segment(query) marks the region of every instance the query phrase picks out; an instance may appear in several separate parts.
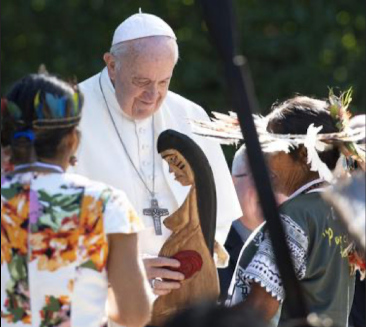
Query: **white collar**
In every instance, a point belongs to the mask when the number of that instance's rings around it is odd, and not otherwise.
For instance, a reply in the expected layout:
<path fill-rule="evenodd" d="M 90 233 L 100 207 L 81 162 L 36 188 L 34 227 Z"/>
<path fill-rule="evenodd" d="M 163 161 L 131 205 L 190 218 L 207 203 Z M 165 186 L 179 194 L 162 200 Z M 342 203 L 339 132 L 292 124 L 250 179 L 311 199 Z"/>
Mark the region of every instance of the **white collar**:
<path fill-rule="evenodd" d="M 105 67 L 100 74 L 102 75 L 99 77 L 101 85 L 100 86 L 98 81 L 98 88 L 103 87 L 99 91 L 104 94 L 105 97 L 109 107 L 113 113 L 114 116 L 117 115 L 121 116 L 126 119 L 131 120 L 133 120 L 130 118 L 124 113 L 119 104 L 116 97 L 115 90 L 115 89 L 109 76 L 107 67 Z"/>
<path fill-rule="evenodd" d="M 58 173 L 63 173 L 65 172 L 63 168 L 61 166 L 53 164 L 49 164 L 41 162 L 35 162 L 33 163 L 16 165 L 13 171 L 16 172 L 24 169 L 31 168 L 41 168 L 53 170 Z"/>
<path fill-rule="evenodd" d="M 314 180 L 306 184 L 301 187 L 288 197 L 287 201 L 288 200 L 292 199 L 304 192 L 312 186 L 317 184 L 325 182 L 326 181 L 322 178 L 320 178 L 315 180 Z M 305 193 L 320 192 L 324 191 L 324 188 L 315 188 L 317 189 L 313 189 Z"/>

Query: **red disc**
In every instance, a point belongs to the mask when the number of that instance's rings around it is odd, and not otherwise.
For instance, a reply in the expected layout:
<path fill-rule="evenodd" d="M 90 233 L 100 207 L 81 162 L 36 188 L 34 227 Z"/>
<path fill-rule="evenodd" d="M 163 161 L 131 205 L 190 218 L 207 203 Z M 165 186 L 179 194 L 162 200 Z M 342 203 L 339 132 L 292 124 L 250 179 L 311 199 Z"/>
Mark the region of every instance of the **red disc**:
<path fill-rule="evenodd" d="M 191 278 L 194 274 L 202 269 L 203 261 L 201 256 L 198 252 L 191 250 L 186 250 L 177 253 L 171 258 L 178 260 L 181 264 L 179 268 L 170 269 L 175 271 L 180 272 L 185 276 L 185 280 Z"/>

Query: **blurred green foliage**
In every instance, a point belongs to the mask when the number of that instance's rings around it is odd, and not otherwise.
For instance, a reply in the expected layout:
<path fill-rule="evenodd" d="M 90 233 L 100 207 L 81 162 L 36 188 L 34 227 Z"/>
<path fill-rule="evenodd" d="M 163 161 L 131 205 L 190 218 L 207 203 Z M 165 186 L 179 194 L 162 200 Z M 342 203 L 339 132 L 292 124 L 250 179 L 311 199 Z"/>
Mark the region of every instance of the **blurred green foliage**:
<path fill-rule="evenodd" d="M 228 109 L 223 70 L 217 54 L 210 42 L 206 26 L 203 20 L 197 0 L 127 0 L 123 1 L 111 0 L 10 0 L 2 2 L 1 20 L 2 34 L 1 51 L 2 93 L 6 92 L 13 81 L 25 74 L 36 71 L 41 63 L 45 64 L 49 71 L 65 78 L 76 76 L 80 81 L 96 73 L 103 68 L 102 54 L 108 50 L 114 29 L 121 21 L 141 8 L 145 12 L 156 14 L 166 20 L 176 32 L 179 41 L 181 58 L 172 83 L 172 89 L 200 104 L 208 110 L 224 111 Z M 363 111 L 366 105 L 365 80 L 365 17 L 364 6 L 361 1 L 289 0 L 268 1 L 264 0 L 236 0 L 236 11 L 241 38 L 242 52 L 249 61 L 260 105 L 264 113 L 276 99 L 282 99 L 297 93 L 325 97 L 329 86 L 345 89 L 351 85 L 355 88 L 353 108 L 358 111 Z"/>
<path fill-rule="evenodd" d="M 181 58 L 172 81 L 171 89 L 200 104 L 207 110 L 225 111 L 230 110 L 223 69 L 215 49 L 212 45 L 197 0 L 61 0 L 7 0 L 2 2 L 1 19 L 2 34 L 1 43 L 2 94 L 6 92 L 13 81 L 26 74 L 37 71 L 40 64 L 44 63 L 49 71 L 67 79 L 75 77 L 80 81 L 95 74 L 103 68 L 102 54 L 108 50 L 114 30 L 120 22 L 141 8 L 144 12 L 156 14 L 168 22 L 176 32 L 179 42 Z M 241 39 L 241 51 L 248 58 L 262 112 L 266 113 L 272 103 L 298 93 L 326 98 L 329 87 L 345 89 L 352 85 L 354 89 L 353 111 L 364 112 L 366 103 L 365 80 L 365 14 L 363 1 L 340 0 L 336 1 L 322 0 L 236 0 L 235 5 Z M 225 148 L 229 158 L 234 149 Z"/>
<path fill-rule="evenodd" d="M 167 21 L 177 33 L 182 57 L 175 73 L 172 89 L 203 105 L 206 109 L 227 110 L 222 67 L 216 53 L 209 40 L 206 26 L 202 19 L 200 9 L 195 0 L 127 0 L 123 1 L 111 0 L 9 0 L 2 3 L 1 19 L 2 31 L 1 53 L 2 93 L 6 91 L 13 81 L 25 74 L 36 71 L 41 63 L 45 63 L 48 70 L 65 78 L 76 76 L 80 81 L 98 72 L 103 66 L 102 55 L 109 47 L 113 31 L 122 20 L 142 8 L 144 12 L 154 13 Z M 236 11 L 242 42 L 242 51 L 248 58 L 260 103 L 265 112 L 274 100 L 288 97 L 295 93 L 308 94 L 322 97 L 327 95 L 327 85 L 344 89 L 353 84 L 355 90 L 353 107 L 361 111 L 366 105 L 365 84 L 365 17 L 364 6 L 361 1 L 287 0 L 268 1 L 262 0 L 238 1 Z"/>

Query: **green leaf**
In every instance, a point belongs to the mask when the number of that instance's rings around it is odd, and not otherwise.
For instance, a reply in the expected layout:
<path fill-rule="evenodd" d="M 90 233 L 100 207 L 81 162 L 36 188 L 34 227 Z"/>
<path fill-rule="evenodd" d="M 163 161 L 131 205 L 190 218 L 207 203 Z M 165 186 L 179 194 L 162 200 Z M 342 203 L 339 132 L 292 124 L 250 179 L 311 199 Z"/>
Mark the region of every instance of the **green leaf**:
<path fill-rule="evenodd" d="M 78 203 L 74 203 L 76 204 L 69 205 L 68 207 L 64 207 L 63 210 L 69 213 L 74 212 L 76 215 L 80 209 L 80 204 Z"/>
<path fill-rule="evenodd" d="M 50 303 L 47 305 L 46 310 L 48 311 L 55 312 L 59 312 L 61 310 L 61 306 L 60 302 L 57 298 L 53 297 L 50 298 Z"/>
<path fill-rule="evenodd" d="M 342 105 L 346 110 L 352 101 L 353 88 L 351 86 L 348 90 L 342 93 L 341 97 Z"/>
<path fill-rule="evenodd" d="M 61 207 L 70 206 L 70 205 L 75 203 L 78 204 L 80 203 L 80 194 L 75 194 L 77 195 L 70 195 L 64 196 L 58 201 L 57 205 Z"/>
<path fill-rule="evenodd" d="M 22 191 L 23 187 L 21 184 L 17 183 L 16 184 L 12 184 L 10 188 L 2 188 L 1 191 L 1 195 L 8 200 L 13 198 L 17 195 Z"/>
<path fill-rule="evenodd" d="M 86 262 L 80 266 L 80 268 L 84 268 L 93 270 L 98 271 L 97 267 L 96 266 L 92 260 L 90 260 Z"/>
<path fill-rule="evenodd" d="M 39 190 L 38 195 L 39 193 L 39 199 L 40 201 L 49 202 L 47 203 L 52 202 L 52 197 L 46 192 L 42 190 Z"/>
<path fill-rule="evenodd" d="M 15 280 L 11 279 L 10 279 L 6 286 L 6 290 L 11 294 L 13 291 L 13 290 L 16 286 L 17 282 Z"/>
<path fill-rule="evenodd" d="M 26 313 L 24 309 L 20 308 L 17 308 L 10 310 L 10 312 L 14 317 L 14 322 L 18 322 L 22 320 L 25 315 L 25 313 Z"/>
<path fill-rule="evenodd" d="M 14 281 L 20 281 L 26 279 L 28 274 L 27 271 L 27 260 L 26 256 L 15 255 L 12 260 L 8 265 L 8 267 L 11 277 Z"/>
<path fill-rule="evenodd" d="M 47 214 L 41 216 L 38 221 L 38 226 L 47 227 L 48 227 L 55 231 L 58 231 L 60 228 L 61 227 L 60 222 L 57 222 L 51 214 Z"/>

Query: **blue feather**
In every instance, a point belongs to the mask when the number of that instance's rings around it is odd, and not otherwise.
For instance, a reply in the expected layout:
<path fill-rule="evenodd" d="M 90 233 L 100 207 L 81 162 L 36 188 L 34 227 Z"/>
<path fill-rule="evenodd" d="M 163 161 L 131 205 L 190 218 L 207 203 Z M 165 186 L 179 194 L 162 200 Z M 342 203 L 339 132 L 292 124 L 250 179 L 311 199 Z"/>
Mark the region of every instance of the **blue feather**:
<path fill-rule="evenodd" d="M 50 93 L 46 93 L 46 102 L 51 111 L 52 115 L 52 117 L 57 118 L 64 118 L 66 114 L 67 97 L 57 98 Z"/>

